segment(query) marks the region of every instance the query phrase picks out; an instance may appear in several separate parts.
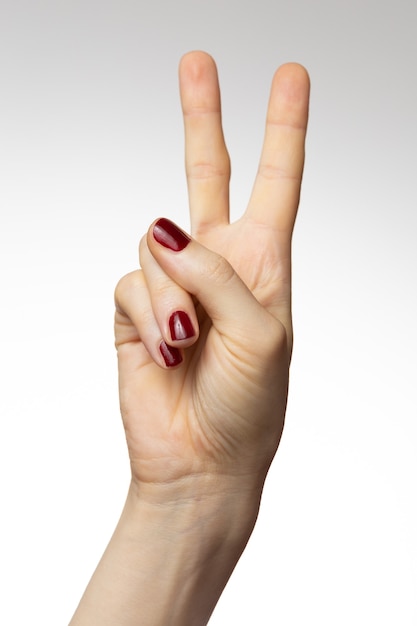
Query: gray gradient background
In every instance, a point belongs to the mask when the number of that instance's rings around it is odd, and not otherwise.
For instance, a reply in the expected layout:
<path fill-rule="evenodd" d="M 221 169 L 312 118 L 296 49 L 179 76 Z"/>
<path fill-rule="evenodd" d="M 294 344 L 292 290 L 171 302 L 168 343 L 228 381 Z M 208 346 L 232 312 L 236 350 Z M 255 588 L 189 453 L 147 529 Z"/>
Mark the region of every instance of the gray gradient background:
<path fill-rule="evenodd" d="M 177 61 L 188 49 L 205 49 L 217 59 L 222 86 L 225 132 L 233 163 L 232 215 L 239 215 L 248 198 L 259 155 L 271 75 L 280 62 L 295 60 L 307 66 L 312 79 L 312 100 L 302 201 L 294 242 L 294 310 L 296 337 L 286 432 L 268 480 L 257 528 L 212 618 L 212 625 L 415 625 L 417 621 L 417 573 L 416 232 L 417 51 L 414 1 L 325 1 L 259 2 L 64 1 L 0 0 L 0 251 L 1 259 L 0 442 L 1 496 L 0 573 L 3 578 L 0 623 L 9 625 L 67 623 L 115 525 L 125 497 L 129 472 L 118 405 L 112 330 L 113 289 L 119 277 L 137 265 L 137 241 L 154 218 L 164 214 L 188 228 L 187 202 L 183 168 L 183 137 L 177 86 Z"/>

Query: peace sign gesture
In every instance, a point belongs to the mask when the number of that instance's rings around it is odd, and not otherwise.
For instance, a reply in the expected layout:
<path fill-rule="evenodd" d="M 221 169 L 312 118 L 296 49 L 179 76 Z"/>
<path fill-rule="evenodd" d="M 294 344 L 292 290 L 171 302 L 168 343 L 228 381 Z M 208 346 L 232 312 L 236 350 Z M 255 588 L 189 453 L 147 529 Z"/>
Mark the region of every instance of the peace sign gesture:
<path fill-rule="evenodd" d="M 163 217 L 154 222 L 140 244 L 140 269 L 122 278 L 116 289 L 115 334 L 119 365 L 120 402 L 132 469 L 131 487 L 120 522 L 71 622 L 71 626 L 200 626 L 206 623 L 247 541 L 256 520 L 264 479 L 281 437 L 284 420 L 292 342 L 291 309 L 291 237 L 299 199 L 307 119 L 309 80 L 304 68 L 294 64 L 282 66 L 273 77 L 264 144 L 252 194 L 246 211 L 236 223 L 229 224 L 228 192 L 230 167 L 222 132 L 218 81 L 214 60 L 202 52 L 185 55 L 180 64 L 180 84 L 185 126 L 186 160 L 192 237 Z"/>
<path fill-rule="evenodd" d="M 122 279 L 116 291 L 116 342 L 119 358 L 121 404 L 135 482 L 139 484 L 173 484 L 177 478 L 209 476 L 213 474 L 251 475 L 256 483 L 262 482 L 281 435 L 285 410 L 288 372 L 292 342 L 291 309 L 291 236 L 298 205 L 303 167 L 309 84 L 305 69 L 295 64 L 286 64 L 274 76 L 267 115 L 265 138 L 258 171 L 246 211 L 237 222 L 229 224 L 229 195 L 230 161 L 223 137 L 219 87 L 215 63 L 206 53 L 194 52 L 185 56 L 180 63 L 180 87 L 185 129 L 185 157 L 189 196 L 192 239 L 167 220 L 162 219 L 153 224 L 140 246 L 141 269 Z"/>

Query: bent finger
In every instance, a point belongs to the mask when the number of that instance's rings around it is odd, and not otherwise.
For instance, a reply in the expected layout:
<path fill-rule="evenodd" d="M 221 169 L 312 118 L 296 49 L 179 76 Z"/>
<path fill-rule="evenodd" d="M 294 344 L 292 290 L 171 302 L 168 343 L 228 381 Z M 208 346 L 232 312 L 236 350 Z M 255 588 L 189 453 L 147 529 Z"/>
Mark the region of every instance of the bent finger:
<path fill-rule="evenodd" d="M 163 338 L 167 344 L 184 348 L 193 344 L 198 338 L 198 322 L 192 298 L 184 289 L 177 284 L 164 272 L 150 252 L 147 243 L 146 236 L 141 239 L 139 250 L 140 262 L 146 283 L 151 307 Z"/>
<path fill-rule="evenodd" d="M 180 364 L 183 360 L 181 351 L 177 347 L 171 346 L 164 340 L 153 312 L 151 300 L 142 270 L 137 270 L 125 276 L 119 281 L 115 291 L 116 321 L 116 347 L 121 350 L 124 345 L 136 345 L 139 350 L 144 346 L 151 359 L 162 368 L 171 368 Z"/>
<path fill-rule="evenodd" d="M 169 220 L 163 218 L 156 221 L 148 231 L 147 242 L 151 253 L 166 273 L 187 292 L 195 296 L 211 319 L 214 328 L 222 335 L 231 339 L 244 350 L 261 352 L 263 347 L 267 349 L 270 338 L 286 340 L 286 333 L 283 325 L 261 305 L 225 258 L 205 247 L 190 237 Z"/>

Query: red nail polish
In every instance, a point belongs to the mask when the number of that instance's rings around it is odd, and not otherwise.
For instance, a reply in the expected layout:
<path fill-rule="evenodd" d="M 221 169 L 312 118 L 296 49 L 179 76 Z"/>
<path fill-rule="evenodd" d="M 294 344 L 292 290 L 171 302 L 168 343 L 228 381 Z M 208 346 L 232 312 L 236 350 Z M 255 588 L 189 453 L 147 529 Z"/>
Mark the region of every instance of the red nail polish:
<path fill-rule="evenodd" d="M 173 367 L 178 365 L 183 361 L 182 356 L 180 351 L 176 348 L 168 345 L 163 341 L 162 341 L 159 347 L 162 356 L 164 360 L 167 367 Z"/>
<path fill-rule="evenodd" d="M 175 311 L 170 317 L 169 322 L 169 326 L 170 330 L 171 338 L 174 341 L 187 339 L 194 336 L 195 332 L 190 319 L 188 315 L 183 311 Z"/>
<path fill-rule="evenodd" d="M 153 228 L 153 235 L 156 241 L 165 247 L 176 252 L 184 249 L 191 240 L 190 237 L 181 230 L 171 221 L 165 218 L 160 218 L 155 224 Z"/>

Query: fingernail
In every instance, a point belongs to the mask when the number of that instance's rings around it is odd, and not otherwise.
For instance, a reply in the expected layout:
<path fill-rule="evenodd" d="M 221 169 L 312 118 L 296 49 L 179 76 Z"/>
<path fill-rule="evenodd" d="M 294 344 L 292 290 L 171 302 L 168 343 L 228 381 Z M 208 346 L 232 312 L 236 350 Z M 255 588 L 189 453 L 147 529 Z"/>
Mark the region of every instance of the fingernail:
<path fill-rule="evenodd" d="M 180 352 L 177 348 L 167 345 L 163 340 L 159 347 L 162 356 L 164 360 L 167 367 L 173 367 L 180 364 L 183 360 Z"/>
<path fill-rule="evenodd" d="M 194 336 L 195 332 L 190 319 L 188 315 L 183 311 L 176 311 L 169 317 L 169 326 L 170 330 L 171 338 L 174 341 L 187 339 Z"/>
<path fill-rule="evenodd" d="M 171 221 L 165 218 L 160 218 L 155 224 L 153 228 L 153 235 L 156 241 L 168 249 L 175 251 L 180 251 L 184 249 L 191 240 L 190 237 L 181 230 Z"/>

